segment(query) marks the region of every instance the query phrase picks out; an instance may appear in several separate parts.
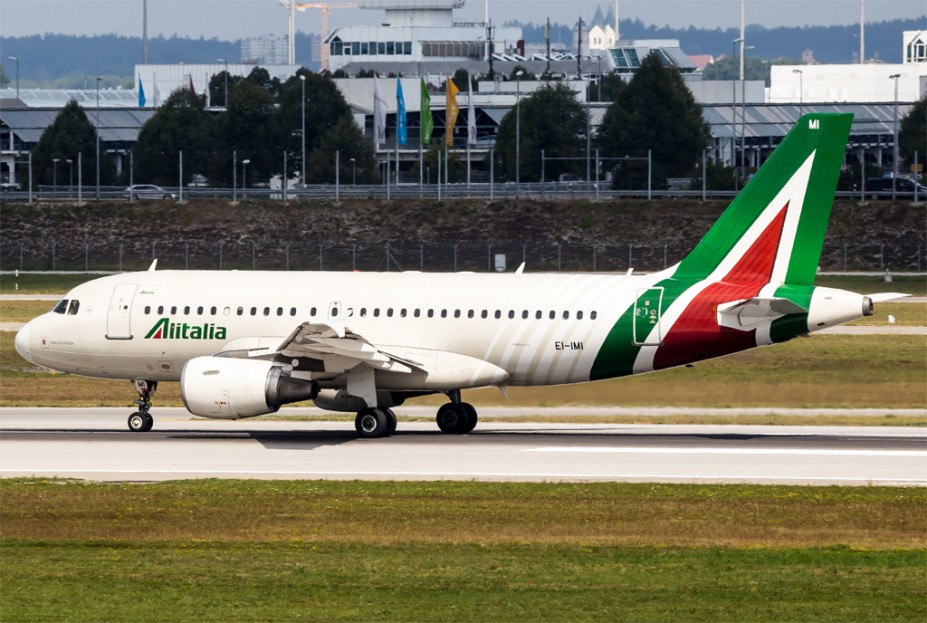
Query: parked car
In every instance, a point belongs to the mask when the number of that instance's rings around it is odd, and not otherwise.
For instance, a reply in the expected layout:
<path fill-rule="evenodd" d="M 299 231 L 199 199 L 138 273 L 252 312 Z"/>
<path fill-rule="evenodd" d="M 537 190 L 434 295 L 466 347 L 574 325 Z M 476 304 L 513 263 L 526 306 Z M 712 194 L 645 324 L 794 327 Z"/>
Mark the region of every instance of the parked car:
<path fill-rule="evenodd" d="M 17 192 L 21 191 L 21 184 L 14 182 L 5 182 L 0 184 L 0 192 Z"/>
<path fill-rule="evenodd" d="M 867 198 L 876 199 L 891 199 L 892 195 L 892 178 L 886 178 L 871 178 L 866 180 L 865 193 Z M 896 192 L 896 197 L 908 199 L 913 198 L 915 189 L 917 188 L 918 199 L 927 199 L 927 187 L 907 178 L 898 177 L 894 179 Z"/>
<path fill-rule="evenodd" d="M 150 184 L 136 184 L 125 189 L 123 193 L 127 198 L 134 199 L 153 199 L 176 200 L 176 195 L 158 186 Z"/>

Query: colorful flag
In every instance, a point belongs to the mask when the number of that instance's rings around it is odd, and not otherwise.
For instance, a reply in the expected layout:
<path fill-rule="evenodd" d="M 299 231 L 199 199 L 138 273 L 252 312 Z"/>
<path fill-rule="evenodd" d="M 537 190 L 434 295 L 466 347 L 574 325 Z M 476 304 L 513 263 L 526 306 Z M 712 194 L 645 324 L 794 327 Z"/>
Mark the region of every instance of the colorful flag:
<path fill-rule="evenodd" d="M 406 110 L 400 77 L 397 77 L 397 104 L 398 108 L 397 113 L 397 143 L 403 145 L 407 144 L 407 127 Z"/>
<path fill-rule="evenodd" d="M 139 75 L 138 84 L 138 107 L 141 108 L 145 107 L 146 103 L 146 98 L 144 88 L 140 77 Z"/>
<path fill-rule="evenodd" d="M 157 85 L 156 75 L 153 74 L 153 78 L 152 82 L 153 88 L 153 106 L 157 108 L 160 104 L 159 99 L 159 91 Z"/>
<path fill-rule="evenodd" d="M 191 93 L 195 96 L 196 94 L 192 78 L 192 74 L 189 74 L 189 89 Z"/>
<path fill-rule="evenodd" d="M 206 78 L 205 99 L 205 105 L 207 109 L 211 106 L 210 87 L 210 83 L 209 76 L 207 73 L 205 77 Z"/>
<path fill-rule="evenodd" d="M 452 79 L 448 78 L 446 85 L 446 125 L 445 144 L 452 147 L 454 143 L 454 130 L 459 113 L 459 108 L 456 97 L 459 91 Z"/>
<path fill-rule="evenodd" d="M 387 111 L 387 106 L 378 78 L 375 77 L 374 92 L 374 141 L 375 145 L 379 145 L 385 142 L 385 131 Z"/>
<path fill-rule="evenodd" d="M 427 145 L 431 142 L 431 138 L 434 127 L 433 118 L 430 107 L 430 95 L 423 78 L 420 78 L 421 86 L 421 140 L 423 145 Z"/>
<path fill-rule="evenodd" d="M 472 144 L 476 142 L 477 136 L 476 121 L 476 117 L 472 95 L 473 94 L 472 87 L 472 78 L 468 75 L 468 119 L 467 123 L 468 131 L 468 144 Z"/>

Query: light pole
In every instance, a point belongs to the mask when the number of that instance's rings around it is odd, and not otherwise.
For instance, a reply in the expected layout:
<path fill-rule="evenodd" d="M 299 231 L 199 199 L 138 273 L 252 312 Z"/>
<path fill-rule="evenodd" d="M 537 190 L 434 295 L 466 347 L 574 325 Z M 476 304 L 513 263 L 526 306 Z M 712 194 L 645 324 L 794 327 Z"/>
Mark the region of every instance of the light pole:
<path fill-rule="evenodd" d="M 350 161 L 352 165 L 352 185 L 356 185 L 356 158 L 352 157 Z"/>
<path fill-rule="evenodd" d="M 518 70 L 515 75 L 516 77 L 516 158 L 516 170 L 515 174 L 516 180 L 516 198 L 518 198 L 520 194 L 520 77 L 525 74 L 523 70 Z"/>
<path fill-rule="evenodd" d="M 96 163 L 96 199 L 100 200 L 100 107 L 99 100 L 100 84 L 103 78 L 98 76 L 96 79 L 96 155 L 95 159 Z"/>
<path fill-rule="evenodd" d="M 736 147 L 737 125 L 737 114 L 736 109 L 737 103 L 736 92 L 737 76 L 732 77 L 732 104 L 731 147 L 731 165 L 732 169 L 736 169 Z M 737 43 L 741 43 L 745 40 L 742 38 L 737 38 L 732 40 L 732 64 L 737 57 L 736 52 Z M 735 181 L 736 179 L 736 171 L 735 173 Z"/>
<path fill-rule="evenodd" d="M 800 99 L 800 112 L 799 117 L 803 116 L 803 71 L 800 69 L 793 69 L 792 72 L 794 74 L 798 74 L 800 79 L 800 91 L 799 95 Z"/>
<path fill-rule="evenodd" d="M 19 68 L 19 58 L 16 56 L 8 56 L 8 59 L 15 62 L 16 68 L 16 96 L 18 100 L 20 96 L 20 91 Z"/>
<path fill-rule="evenodd" d="M 893 203 L 896 199 L 896 179 L 898 175 L 898 86 L 898 80 L 902 74 L 896 73 L 889 76 L 889 79 L 894 79 L 894 95 L 893 118 L 893 165 L 892 188 L 892 197 Z"/>
<path fill-rule="evenodd" d="M 299 77 L 301 84 L 301 102 L 302 106 L 301 119 L 301 182 L 304 187 L 306 183 L 306 152 L 305 129 L 305 106 L 306 98 L 305 94 L 306 76 L 302 73 Z"/>
<path fill-rule="evenodd" d="M 65 159 L 69 166 L 69 178 L 68 193 L 70 197 L 71 188 L 73 187 L 73 160 L 69 158 L 70 159 Z"/>
<path fill-rule="evenodd" d="M 216 61 L 224 64 L 224 106 L 227 111 L 228 109 L 228 76 L 229 78 L 228 69 L 228 60 L 220 58 Z"/>
<path fill-rule="evenodd" d="M 247 165 L 251 162 L 250 159 L 243 159 L 242 162 L 242 186 L 243 192 L 247 187 L 247 180 L 246 175 Z"/>
<path fill-rule="evenodd" d="M 57 164 L 60 159 L 58 158 L 52 158 L 53 166 L 53 190 L 56 190 L 57 184 Z"/>
<path fill-rule="evenodd" d="M 741 164 L 741 178 L 745 177 L 745 105 L 745 84 L 746 80 L 743 71 L 740 76 L 741 86 L 741 123 L 740 142 L 741 156 L 740 160 Z M 741 67 L 744 67 L 745 56 L 746 52 L 756 48 L 753 46 L 742 46 L 743 54 L 741 61 Z"/>

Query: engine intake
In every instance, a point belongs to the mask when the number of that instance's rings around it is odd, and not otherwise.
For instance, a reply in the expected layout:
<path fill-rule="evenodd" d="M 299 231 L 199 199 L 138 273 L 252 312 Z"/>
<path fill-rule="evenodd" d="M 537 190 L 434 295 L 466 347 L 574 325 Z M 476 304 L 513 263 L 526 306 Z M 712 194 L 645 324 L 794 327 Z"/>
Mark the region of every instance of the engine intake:
<path fill-rule="evenodd" d="M 283 368 L 270 361 L 214 357 L 198 357 L 187 362 L 183 369 L 181 377 L 181 394 L 186 408 L 195 415 L 220 419 L 234 419 L 257 416 L 275 412 L 284 404 L 314 399 L 320 390 L 315 382 L 291 378 Z"/>

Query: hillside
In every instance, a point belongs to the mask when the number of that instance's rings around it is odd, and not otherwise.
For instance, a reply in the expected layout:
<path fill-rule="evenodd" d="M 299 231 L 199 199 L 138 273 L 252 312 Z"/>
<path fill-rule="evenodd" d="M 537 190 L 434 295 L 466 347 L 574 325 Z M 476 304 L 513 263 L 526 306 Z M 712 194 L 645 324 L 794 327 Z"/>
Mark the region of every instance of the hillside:
<path fill-rule="evenodd" d="M 594 202 L 486 201 L 360 200 L 338 203 L 323 201 L 246 203 L 236 206 L 216 201 L 197 201 L 179 205 L 160 202 L 102 202 L 82 206 L 5 204 L 0 217 L 0 263 L 3 269 L 144 269 L 156 256 L 162 268 L 219 268 L 266 269 L 317 270 L 321 268 L 344 270 L 454 270 L 463 270 L 486 271 L 497 253 L 505 254 L 511 271 L 525 258 L 530 271 L 577 270 L 625 271 L 631 263 L 636 270 L 656 269 L 680 260 L 709 228 L 726 204 L 683 200 Z M 851 201 L 836 202 L 821 264 L 824 270 L 879 270 L 883 265 L 894 270 L 925 270 L 925 207 L 874 201 L 862 207 Z"/>

